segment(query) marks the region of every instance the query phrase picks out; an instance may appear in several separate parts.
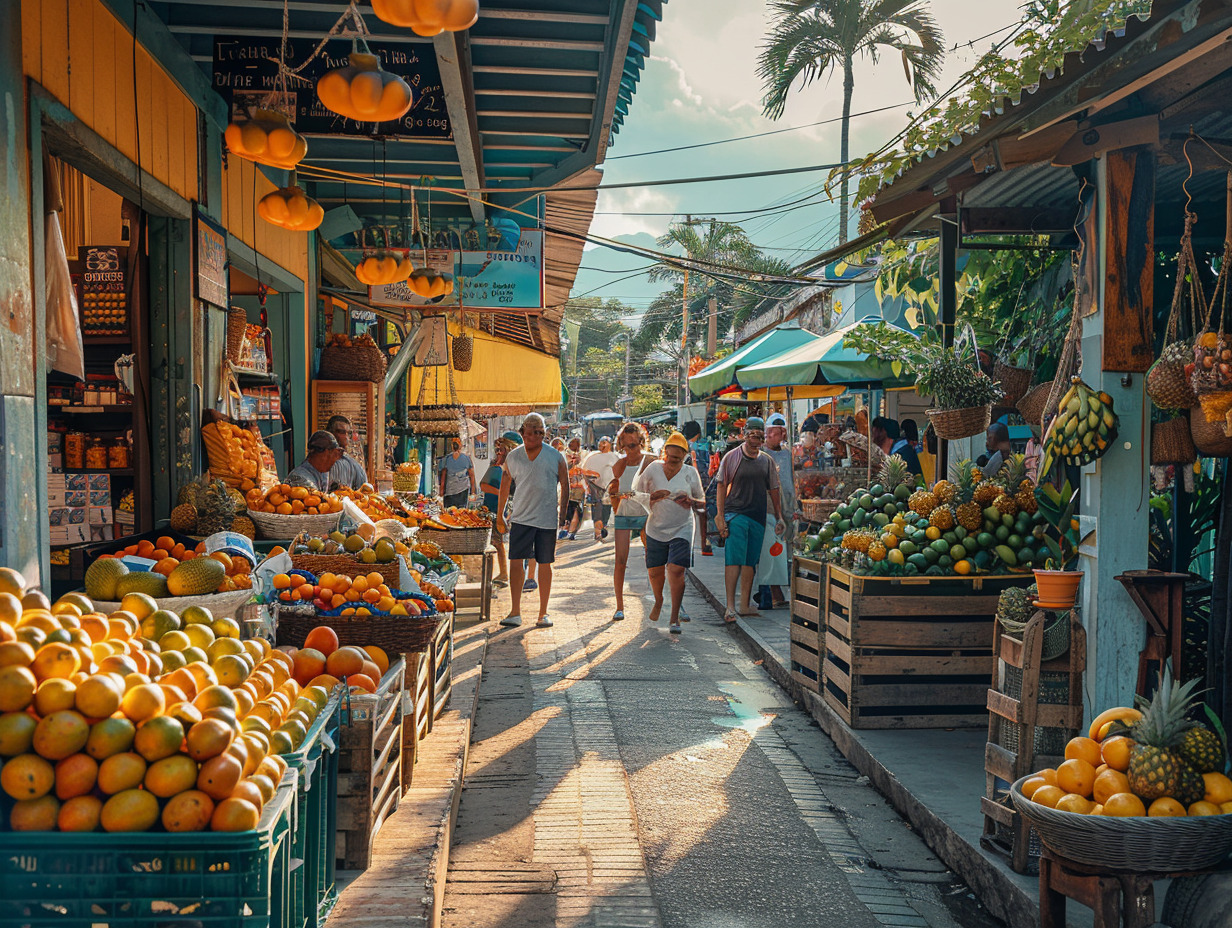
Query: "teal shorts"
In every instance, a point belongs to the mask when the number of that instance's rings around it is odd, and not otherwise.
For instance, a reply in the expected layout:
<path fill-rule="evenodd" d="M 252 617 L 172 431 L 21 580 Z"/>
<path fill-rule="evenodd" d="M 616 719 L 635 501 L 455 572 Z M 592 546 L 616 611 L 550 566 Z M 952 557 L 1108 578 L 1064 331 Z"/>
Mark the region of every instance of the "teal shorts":
<path fill-rule="evenodd" d="M 766 527 L 764 522 L 758 522 L 746 515 L 737 514 L 728 518 L 727 523 L 729 533 L 724 545 L 724 561 L 726 566 L 743 566 L 756 567 L 760 560 Z"/>
<path fill-rule="evenodd" d="M 628 516 L 616 515 L 614 521 L 613 528 L 618 531 L 623 530 L 639 533 L 645 528 L 647 516 Z"/>

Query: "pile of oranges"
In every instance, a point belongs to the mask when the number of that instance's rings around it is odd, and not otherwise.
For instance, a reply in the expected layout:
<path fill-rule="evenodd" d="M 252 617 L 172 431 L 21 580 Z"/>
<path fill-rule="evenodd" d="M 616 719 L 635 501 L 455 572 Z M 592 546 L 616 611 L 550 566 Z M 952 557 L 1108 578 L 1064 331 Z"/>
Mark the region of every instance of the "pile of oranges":
<path fill-rule="evenodd" d="M 293 665 L 292 676 L 297 681 L 331 680 L 345 683 L 353 694 L 374 693 L 381 679 L 389 669 L 390 662 L 385 650 L 375 646 L 340 646 L 336 632 L 328 626 L 318 626 L 310 631 L 300 649 L 286 648 Z"/>
<path fill-rule="evenodd" d="M 278 574 L 271 578 L 279 600 L 287 603 L 310 602 L 320 613 L 340 609 L 339 615 L 420 615 L 423 609 L 415 599 L 397 599 L 381 574 L 377 572 L 353 576 L 325 572 L 313 583 L 305 579 L 302 574 Z"/>
<path fill-rule="evenodd" d="M 208 614 L 183 628 L 201 631 L 187 647 L 173 648 L 179 618 L 142 594 L 129 594 L 119 611 L 104 616 L 82 594 L 68 594 L 53 604 L 38 590 L 28 590 L 21 573 L 2 567 L 0 579 L 0 788 L 14 801 L 8 823 L 13 830 L 120 831 L 245 831 L 257 827 L 264 805 L 273 798 L 287 768 L 281 755 L 297 750 L 328 697 L 334 678 L 296 680 L 294 658 L 258 639 L 240 641 L 235 623 L 219 620 L 207 625 Z"/>
<path fill-rule="evenodd" d="M 342 511 L 342 501 L 331 494 L 315 492 L 305 487 L 280 484 L 265 490 L 258 488 L 250 489 L 244 497 L 250 511 L 288 515 L 311 515 L 336 513 Z"/>

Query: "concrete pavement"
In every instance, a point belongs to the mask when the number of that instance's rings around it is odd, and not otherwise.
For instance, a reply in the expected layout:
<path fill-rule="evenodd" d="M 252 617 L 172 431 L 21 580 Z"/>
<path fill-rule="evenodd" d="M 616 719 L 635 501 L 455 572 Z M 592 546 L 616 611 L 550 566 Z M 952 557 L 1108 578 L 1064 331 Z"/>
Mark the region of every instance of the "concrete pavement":
<path fill-rule="evenodd" d="M 494 629 L 489 640 L 462 797 L 450 851 L 442 923 L 449 928 L 600 926 L 741 928 L 831 924 L 858 926 L 987 926 L 995 923 L 955 877 L 767 674 L 732 642 L 718 615 L 696 591 L 687 587 L 686 610 L 693 616 L 679 637 L 645 619 L 649 604 L 640 544 L 631 551 L 625 622 L 612 622 L 612 543 L 595 544 L 585 526 L 577 542 L 561 542 L 552 602 L 553 629 Z M 507 593 L 493 607 L 494 619 L 508 612 Z"/>

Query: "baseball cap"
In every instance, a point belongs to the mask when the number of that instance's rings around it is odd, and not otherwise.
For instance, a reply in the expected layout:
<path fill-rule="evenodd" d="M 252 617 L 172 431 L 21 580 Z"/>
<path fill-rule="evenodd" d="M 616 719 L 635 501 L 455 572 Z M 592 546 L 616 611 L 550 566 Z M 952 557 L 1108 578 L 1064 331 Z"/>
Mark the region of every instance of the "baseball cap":
<path fill-rule="evenodd" d="M 689 450 L 688 441 L 680 431 L 673 431 L 665 443 L 663 447 L 676 447 L 681 449 L 687 454 Z"/>
<path fill-rule="evenodd" d="M 810 416 L 810 417 L 805 420 L 801 427 L 801 432 L 809 432 L 816 433 L 820 431 L 820 426 L 816 418 Z"/>
<path fill-rule="evenodd" d="M 767 418 L 766 423 L 767 427 L 786 427 L 787 424 L 785 416 L 781 413 L 773 413 Z"/>
<path fill-rule="evenodd" d="M 523 445 L 523 440 L 521 436 L 517 431 L 511 430 L 506 430 L 501 434 L 501 439 L 517 446 Z"/>
<path fill-rule="evenodd" d="M 322 430 L 318 430 L 311 435 L 307 443 L 307 449 L 311 452 L 316 452 L 336 449 L 340 447 L 334 435 L 328 431 Z"/>
<path fill-rule="evenodd" d="M 747 418 L 745 426 L 745 431 L 756 430 L 764 431 L 765 427 L 765 421 L 760 417 L 752 416 Z"/>

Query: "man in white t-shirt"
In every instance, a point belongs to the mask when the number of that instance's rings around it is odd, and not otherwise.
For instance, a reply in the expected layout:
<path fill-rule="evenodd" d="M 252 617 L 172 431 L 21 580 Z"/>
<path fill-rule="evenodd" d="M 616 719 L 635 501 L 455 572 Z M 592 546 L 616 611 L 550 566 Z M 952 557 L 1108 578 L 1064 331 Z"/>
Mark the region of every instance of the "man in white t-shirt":
<path fill-rule="evenodd" d="M 608 537 L 607 525 L 610 515 L 610 507 L 607 503 L 607 488 L 613 479 L 612 468 L 622 455 L 612 450 L 612 442 L 606 437 L 601 437 L 598 443 L 598 449 L 585 457 L 582 464 L 583 469 L 587 474 L 592 491 L 591 496 L 592 518 L 596 542 Z"/>
<path fill-rule="evenodd" d="M 520 608 L 525 569 L 522 560 L 533 557 L 538 566 L 538 588 L 540 596 L 538 627 L 549 627 L 553 624 L 547 615 L 558 526 L 565 522 L 569 496 L 569 477 L 564 455 L 543 442 L 546 430 L 544 418 L 532 412 L 525 419 L 520 430 L 524 442 L 506 455 L 497 504 L 497 531 L 503 533 L 506 529 L 503 515 L 514 483 L 517 487 L 509 522 L 509 545 L 511 613 L 499 623 L 507 628 L 521 625 Z"/>
<path fill-rule="evenodd" d="M 697 469 L 684 463 L 689 451 L 688 442 L 680 432 L 673 432 L 664 445 L 664 460 L 651 463 L 634 480 L 634 492 L 649 495 L 649 514 L 646 524 L 645 560 L 655 601 L 649 616 L 652 622 L 658 620 L 663 603 L 663 591 L 665 574 L 670 587 L 672 596 L 670 632 L 678 635 L 681 630 L 681 606 L 685 583 L 685 572 L 692 564 L 692 550 L 696 508 L 705 506 L 704 491 Z"/>

